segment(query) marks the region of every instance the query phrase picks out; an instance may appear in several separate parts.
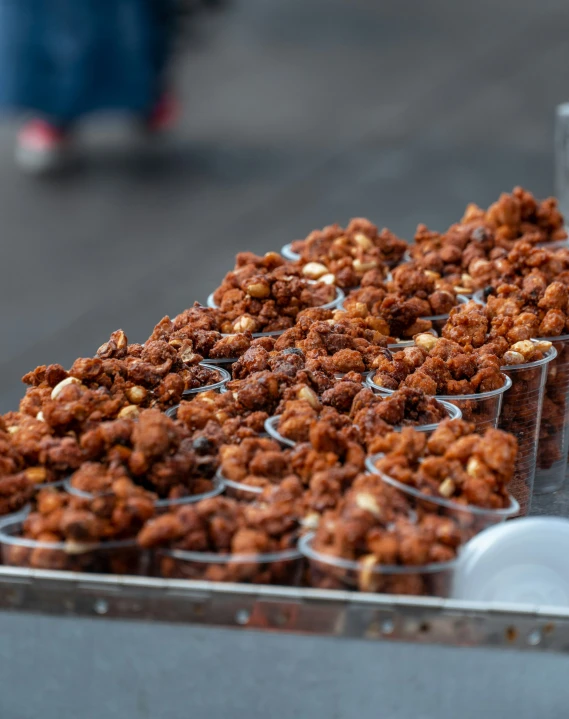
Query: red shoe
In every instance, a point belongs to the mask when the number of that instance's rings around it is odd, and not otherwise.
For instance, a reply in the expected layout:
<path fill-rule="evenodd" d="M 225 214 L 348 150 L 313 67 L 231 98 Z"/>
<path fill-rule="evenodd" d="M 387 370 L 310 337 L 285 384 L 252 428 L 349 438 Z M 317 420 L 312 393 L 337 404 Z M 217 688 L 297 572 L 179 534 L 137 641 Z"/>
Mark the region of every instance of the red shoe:
<path fill-rule="evenodd" d="M 160 134 L 169 130 L 176 124 L 180 114 L 180 106 L 177 100 L 172 96 L 168 94 L 164 94 L 159 100 L 145 120 L 144 124 L 146 131 L 152 134 Z"/>
<path fill-rule="evenodd" d="M 59 169 L 68 160 L 70 148 L 70 140 L 69 133 L 62 130 L 41 119 L 34 119 L 27 123 L 19 132 L 16 151 L 16 160 L 21 169 L 34 173 L 45 173 Z"/>

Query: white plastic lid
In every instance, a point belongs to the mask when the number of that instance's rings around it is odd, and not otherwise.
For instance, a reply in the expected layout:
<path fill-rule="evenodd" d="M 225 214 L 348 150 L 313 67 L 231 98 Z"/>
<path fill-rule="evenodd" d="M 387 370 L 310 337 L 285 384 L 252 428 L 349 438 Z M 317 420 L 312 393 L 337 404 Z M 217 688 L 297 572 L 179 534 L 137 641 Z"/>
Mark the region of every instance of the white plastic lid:
<path fill-rule="evenodd" d="M 537 605 L 569 606 L 569 520 L 555 517 L 534 517 L 514 520 L 492 526 L 476 536 L 463 547 L 454 575 L 452 597 L 456 599 L 518 603 Z"/>

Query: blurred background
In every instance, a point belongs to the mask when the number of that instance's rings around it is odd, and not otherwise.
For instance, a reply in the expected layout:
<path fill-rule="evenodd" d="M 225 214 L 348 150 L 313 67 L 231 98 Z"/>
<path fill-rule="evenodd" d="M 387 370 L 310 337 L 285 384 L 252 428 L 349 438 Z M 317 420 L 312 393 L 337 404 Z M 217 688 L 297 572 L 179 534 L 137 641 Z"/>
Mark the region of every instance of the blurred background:
<path fill-rule="evenodd" d="M 167 145 L 147 156 L 132 152 L 120 123 L 87 123 L 84 133 L 90 158 L 79 174 L 40 182 L 18 173 L 13 162 L 14 126 L 4 125 L 0 132 L 0 213 L 3 229 L 0 281 L 2 341 L 0 347 L 0 412 L 14 409 L 24 390 L 19 378 L 38 364 L 58 362 L 68 367 L 77 356 L 92 355 L 114 329 L 123 328 L 131 341 L 143 341 L 163 315 L 175 315 L 196 300 L 203 301 L 231 266 L 237 250 L 276 251 L 285 243 L 305 236 L 314 228 L 362 215 L 410 240 L 419 221 L 441 231 L 460 217 L 468 201 L 487 206 L 502 192 L 522 184 L 541 198 L 553 192 L 553 122 L 555 105 L 569 99 L 569 6 L 565 0 L 480 0 L 476 3 L 427 0 L 232 0 L 212 11 L 189 14 L 179 41 L 176 76 L 184 113 L 179 127 Z"/>

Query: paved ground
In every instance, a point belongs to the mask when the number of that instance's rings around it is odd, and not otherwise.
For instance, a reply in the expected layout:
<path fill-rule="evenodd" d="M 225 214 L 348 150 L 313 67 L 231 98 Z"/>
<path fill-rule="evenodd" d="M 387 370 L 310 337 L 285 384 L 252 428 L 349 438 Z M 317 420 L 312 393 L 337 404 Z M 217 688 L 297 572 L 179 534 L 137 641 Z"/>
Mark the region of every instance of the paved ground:
<path fill-rule="evenodd" d="M 516 184 L 525 184 L 541 196 L 552 191 L 552 122 L 555 105 L 569 96 L 567 25 L 569 8 L 564 0 L 483 0 L 470 4 L 441 0 L 349 0 L 234 0 L 224 12 L 204 16 L 186 39 L 178 74 L 187 115 L 171 147 L 152 159 L 136 157 L 123 145 L 124 135 L 112 124 L 87 129 L 90 161 L 81 175 L 46 185 L 21 176 L 12 168 L 12 127 L 0 131 L 0 215 L 3 221 L 2 261 L 0 265 L 0 411 L 14 408 L 21 393 L 20 376 L 38 363 L 71 363 L 75 357 L 91 353 L 120 325 L 132 340 L 144 340 L 156 321 L 204 297 L 230 266 L 237 249 L 267 251 L 326 223 L 364 214 L 408 237 L 420 220 L 440 229 L 459 217 L 468 200 L 486 203 Z"/>

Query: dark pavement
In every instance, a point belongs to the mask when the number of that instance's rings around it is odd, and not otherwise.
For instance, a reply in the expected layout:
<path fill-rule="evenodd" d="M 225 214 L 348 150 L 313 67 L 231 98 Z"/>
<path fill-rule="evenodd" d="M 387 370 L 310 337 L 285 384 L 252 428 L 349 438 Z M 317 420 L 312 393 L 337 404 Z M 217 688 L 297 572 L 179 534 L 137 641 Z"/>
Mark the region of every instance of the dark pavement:
<path fill-rule="evenodd" d="M 87 163 L 80 174 L 47 183 L 20 176 L 12 162 L 13 126 L 0 131 L 0 214 L 3 224 L 0 284 L 2 341 L 0 351 L 0 410 L 14 409 L 23 390 L 19 377 L 40 362 L 69 364 L 78 356 L 93 354 L 113 330 L 122 327 L 133 341 L 143 340 L 162 316 L 176 313 L 207 294 L 221 278 L 238 250 L 267 251 L 308 233 L 312 228 L 363 214 L 409 238 L 420 220 L 439 230 L 459 218 L 468 200 L 488 205 L 500 192 L 522 183 L 540 196 L 553 192 L 552 134 L 554 106 L 569 97 L 569 7 L 564 0 L 483 0 L 469 4 L 440 0 L 233 0 L 223 12 L 206 13 L 191 22 L 177 70 L 186 115 L 170 145 L 145 157 L 136 153 L 124 128 L 114 122 L 92 123 L 86 129 Z"/>

